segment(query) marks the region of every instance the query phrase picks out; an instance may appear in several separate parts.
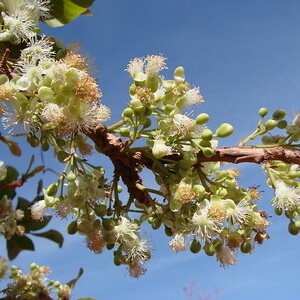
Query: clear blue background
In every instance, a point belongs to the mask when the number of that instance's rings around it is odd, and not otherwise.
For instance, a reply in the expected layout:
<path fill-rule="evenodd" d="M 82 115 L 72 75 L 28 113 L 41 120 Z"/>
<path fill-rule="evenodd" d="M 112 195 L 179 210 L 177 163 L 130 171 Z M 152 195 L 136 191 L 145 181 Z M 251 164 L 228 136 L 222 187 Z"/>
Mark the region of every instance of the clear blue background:
<path fill-rule="evenodd" d="M 92 8 L 93 17 L 81 17 L 65 27 L 54 29 L 45 28 L 45 32 L 60 38 L 64 43 L 79 42 L 93 59 L 103 96 L 102 102 L 112 109 L 111 124 L 119 119 L 122 111 L 129 100 L 128 88 L 131 81 L 124 69 L 131 58 L 161 53 L 166 56 L 169 69 L 163 72 L 166 78 L 171 77 L 175 67 L 181 65 L 185 67 L 187 80 L 200 88 L 205 101 L 200 108 L 194 108 L 193 117 L 202 111 L 211 115 L 210 127 L 215 130 L 221 122 L 230 122 L 235 128 L 234 136 L 219 146 L 236 145 L 255 128 L 258 118 L 257 110 L 264 105 L 272 111 L 278 108 L 285 108 L 291 121 L 299 108 L 300 83 L 300 0 L 154 0 L 150 1 L 130 0 L 96 0 Z M 52 242 L 36 239 L 36 253 L 24 252 L 12 263 L 24 267 L 25 272 L 30 262 L 51 266 L 52 273 L 48 276 L 65 282 L 74 277 L 81 266 L 86 270 L 74 290 L 72 299 L 87 296 L 105 300 L 124 299 L 162 300 L 169 299 L 222 299 L 226 300 L 239 299 L 298 299 L 300 290 L 299 281 L 299 236 L 290 236 L 287 231 L 288 220 L 274 216 L 270 203 L 273 193 L 264 183 L 264 175 L 259 166 L 247 165 L 241 167 L 242 175 L 239 182 L 246 187 L 257 185 L 262 192 L 261 207 L 271 214 L 270 238 L 250 255 L 240 255 L 236 266 L 222 269 L 214 257 L 207 257 L 201 251 L 197 256 L 187 252 L 175 254 L 168 247 L 169 239 L 159 232 L 146 231 L 145 235 L 150 238 L 153 249 L 153 259 L 146 264 L 148 272 L 140 279 L 131 279 L 123 266 L 115 267 L 112 262 L 112 253 L 106 251 L 100 255 L 95 255 L 87 249 L 81 236 L 67 236 L 62 251 Z M 25 171 L 28 151 L 20 160 L 10 162 Z M 27 185 L 20 190 L 20 195 L 33 195 L 35 187 L 32 180 L 32 186 Z M 101 165 L 108 162 L 97 154 L 92 161 Z M 1 159 L 8 162 L 9 154 L 7 150 L 1 148 Z M 194 286 L 194 294 L 188 298 L 183 289 Z M 67 223 L 55 221 L 59 229 L 63 232 Z M 51 158 L 46 157 L 46 162 L 51 163 Z M 44 181 L 50 180 L 46 175 Z M 0 244 L 4 252 L 4 244 Z"/>

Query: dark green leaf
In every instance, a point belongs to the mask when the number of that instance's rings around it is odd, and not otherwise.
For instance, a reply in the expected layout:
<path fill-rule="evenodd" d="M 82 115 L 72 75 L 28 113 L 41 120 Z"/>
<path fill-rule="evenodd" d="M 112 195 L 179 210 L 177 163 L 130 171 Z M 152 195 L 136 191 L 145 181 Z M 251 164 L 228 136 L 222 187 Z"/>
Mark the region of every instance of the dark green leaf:
<path fill-rule="evenodd" d="M 78 17 L 79 15 L 84 14 L 89 12 L 88 7 L 89 7 L 93 4 L 94 0 L 84 0 L 86 1 L 78 0 L 51 0 L 50 3 L 52 9 L 51 10 L 51 15 L 54 19 L 47 20 L 44 22 L 50 26 L 55 27 L 62 26 L 70 22 L 74 19 Z"/>
<path fill-rule="evenodd" d="M 24 179 L 28 180 L 26 179 L 36 176 L 34 175 L 44 170 L 44 165 L 40 165 L 40 166 L 35 167 L 32 171 L 28 173 L 23 176 L 24 178 Z"/>
<path fill-rule="evenodd" d="M 34 245 L 31 239 L 24 235 L 25 236 L 19 236 L 15 235 L 9 240 L 7 240 L 7 250 L 9 259 L 12 260 L 16 258 L 21 251 L 26 250 L 34 251 Z"/>
<path fill-rule="evenodd" d="M 78 273 L 77 277 L 69 281 L 67 284 L 72 290 L 78 280 L 82 275 L 84 271 L 83 270 L 81 267 Z"/>
<path fill-rule="evenodd" d="M 3 184 L 8 184 L 18 179 L 19 174 L 17 170 L 14 168 L 10 166 L 7 166 L 7 174 L 5 179 L 0 182 Z M 16 194 L 14 190 L 12 190 L 5 188 L 1 187 L 3 188 L 0 188 L 0 199 L 4 198 L 2 197 L 6 195 L 7 195 L 8 198 L 12 199 L 14 198 Z"/>
<path fill-rule="evenodd" d="M 61 233 L 55 230 L 51 230 L 41 233 L 35 233 L 33 234 L 34 236 L 43 237 L 53 241 L 58 244 L 60 248 L 62 247 L 64 238 L 63 237 Z"/>

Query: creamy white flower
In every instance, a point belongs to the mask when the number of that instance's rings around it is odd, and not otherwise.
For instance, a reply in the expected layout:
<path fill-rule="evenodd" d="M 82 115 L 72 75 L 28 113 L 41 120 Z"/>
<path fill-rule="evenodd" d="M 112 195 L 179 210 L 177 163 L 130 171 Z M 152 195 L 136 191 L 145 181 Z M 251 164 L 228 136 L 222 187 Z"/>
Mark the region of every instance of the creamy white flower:
<path fill-rule="evenodd" d="M 36 34 L 33 31 L 35 27 L 35 22 L 25 13 L 21 11 L 17 11 L 9 15 L 8 13 L 2 12 L 3 24 L 2 30 L 0 33 L 0 41 L 11 41 L 18 44 L 22 41 L 27 41 Z"/>
<path fill-rule="evenodd" d="M 144 67 L 144 59 L 142 58 L 135 58 L 132 60 L 130 60 L 129 64 L 128 64 L 126 69 L 124 70 L 127 71 L 133 78 L 136 74 L 140 73 L 143 73 Z"/>
<path fill-rule="evenodd" d="M 57 125 L 65 121 L 65 117 L 66 118 L 63 112 L 63 107 L 61 107 L 56 104 L 52 103 L 47 103 L 41 113 L 41 117 L 42 121 L 46 122 L 50 122 L 52 124 L 57 124 Z"/>
<path fill-rule="evenodd" d="M 245 225 L 248 221 L 249 216 L 252 214 L 252 210 L 249 206 L 246 200 L 241 200 L 237 205 L 233 200 L 229 199 L 227 199 L 223 201 L 224 206 L 226 210 L 226 217 L 229 223 L 236 226 L 239 225 Z"/>
<path fill-rule="evenodd" d="M 195 87 L 195 88 L 189 90 L 185 93 L 186 99 L 188 105 L 191 105 L 203 102 L 203 97 L 201 96 L 199 87 Z"/>
<path fill-rule="evenodd" d="M 31 17 L 33 19 L 34 19 L 37 23 L 40 18 L 42 19 L 46 19 L 50 18 L 50 0 L 25 0 L 22 6 L 20 6 L 20 10 L 21 9 L 28 13 Z"/>
<path fill-rule="evenodd" d="M 158 139 L 156 139 L 152 148 L 152 153 L 155 158 L 159 158 L 163 157 L 172 153 L 172 147 L 166 145 L 164 140 Z"/>
<path fill-rule="evenodd" d="M 210 239 L 218 233 L 220 232 L 220 222 L 212 217 L 209 213 L 210 208 L 210 204 L 209 200 L 205 199 L 200 203 L 196 205 L 198 206 L 196 211 L 193 215 L 190 221 L 192 228 L 202 241 L 204 241 Z"/>
<path fill-rule="evenodd" d="M 185 238 L 183 234 L 175 234 L 171 241 L 169 243 L 170 248 L 175 252 L 184 251 L 186 249 Z"/>
<path fill-rule="evenodd" d="M 150 55 L 152 56 L 147 56 L 145 60 L 145 71 L 148 76 L 152 76 L 157 75 L 158 72 L 162 70 L 167 68 L 165 62 L 166 58 L 161 55 Z"/>
<path fill-rule="evenodd" d="M 127 242 L 131 242 L 138 238 L 137 234 L 138 228 L 138 226 L 134 223 L 131 222 L 126 218 L 122 216 L 120 218 L 119 224 L 113 228 L 114 231 L 118 240 Z"/>
<path fill-rule="evenodd" d="M 48 207 L 47 208 L 45 200 L 41 200 L 36 202 L 31 206 L 31 216 L 33 220 L 39 221 L 43 220 L 45 213 Z"/>
<path fill-rule="evenodd" d="M 181 134 L 183 135 L 187 135 L 194 131 L 195 131 L 195 129 L 196 121 L 182 114 L 175 114 L 173 118 L 174 128 L 177 131 Z"/>
<path fill-rule="evenodd" d="M 296 191 L 295 189 L 287 185 L 284 181 L 280 180 L 277 180 L 275 186 L 275 196 L 272 200 L 272 205 L 278 208 L 280 208 L 284 210 L 292 210 L 298 207 L 299 205 L 300 196 Z"/>

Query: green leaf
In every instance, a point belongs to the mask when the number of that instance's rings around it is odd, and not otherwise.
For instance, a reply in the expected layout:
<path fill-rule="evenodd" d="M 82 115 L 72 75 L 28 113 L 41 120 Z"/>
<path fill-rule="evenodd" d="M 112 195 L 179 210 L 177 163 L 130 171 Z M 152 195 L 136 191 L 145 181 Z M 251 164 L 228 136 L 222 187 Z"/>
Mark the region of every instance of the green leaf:
<path fill-rule="evenodd" d="M 72 290 L 78 280 L 82 275 L 84 271 L 83 270 L 81 267 L 78 273 L 77 277 L 69 281 L 67 284 Z M 81 298 L 84 299 L 90 299 L 88 298 Z"/>
<path fill-rule="evenodd" d="M 23 176 L 25 180 L 29 179 L 30 178 L 36 176 L 34 175 L 44 170 L 44 165 L 40 165 L 40 166 L 35 167 L 32 171 L 28 173 Z"/>
<path fill-rule="evenodd" d="M 90 13 L 88 9 L 88 7 L 89 7 L 93 4 L 94 0 L 84 0 L 86 1 L 80 0 L 52 0 L 50 1 L 51 9 L 51 15 L 53 18 L 49 20 L 45 20 L 44 22 L 48 25 L 53 27 L 57 27 L 62 26 L 70 22 L 77 17 L 82 14 L 88 14 Z"/>
<path fill-rule="evenodd" d="M 45 216 L 42 221 L 37 221 L 32 219 L 30 209 L 32 203 L 25 199 L 21 197 L 18 197 L 18 203 L 16 208 L 19 209 L 23 210 L 25 216 L 21 219 L 23 220 L 18 221 L 18 225 L 21 225 L 25 227 L 26 232 L 34 231 L 39 230 L 45 227 L 50 221 L 52 217 L 50 216 Z"/>
<path fill-rule="evenodd" d="M 63 244 L 64 239 L 61 233 L 55 230 L 48 230 L 48 231 L 41 233 L 32 233 L 34 236 L 43 237 L 48 239 L 58 244 L 59 247 L 61 248 Z"/>
<path fill-rule="evenodd" d="M 22 236 L 13 235 L 13 237 L 9 240 L 7 240 L 7 250 L 9 259 L 12 260 L 16 258 L 21 251 L 26 250 L 34 251 L 34 245 L 31 239 L 24 235 Z"/>
<path fill-rule="evenodd" d="M 17 170 L 14 168 L 10 166 L 7 166 L 7 174 L 5 179 L 1 181 L 1 183 L 6 184 L 10 183 L 18 179 L 19 174 Z M 6 195 L 7 195 L 8 198 L 12 199 L 14 198 L 16 194 L 14 190 L 12 190 L 5 188 L 1 187 L 3 188 L 0 188 L 0 199 L 4 198 L 2 197 Z"/>

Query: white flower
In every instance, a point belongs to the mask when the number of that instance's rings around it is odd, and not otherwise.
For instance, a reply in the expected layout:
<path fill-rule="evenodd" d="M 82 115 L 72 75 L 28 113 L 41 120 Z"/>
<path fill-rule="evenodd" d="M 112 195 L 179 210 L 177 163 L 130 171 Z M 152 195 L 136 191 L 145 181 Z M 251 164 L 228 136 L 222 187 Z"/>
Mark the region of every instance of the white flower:
<path fill-rule="evenodd" d="M 137 238 L 135 239 L 129 243 L 121 244 L 126 247 L 124 248 L 123 246 L 122 248 L 126 253 L 127 257 L 126 260 L 130 262 L 138 260 L 146 261 L 149 259 L 150 253 L 150 249 L 148 243 L 147 245 L 147 240 Z"/>
<path fill-rule="evenodd" d="M 184 251 L 186 249 L 185 238 L 183 234 L 175 234 L 171 241 L 169 243 L 170 248 L 175 252 Z"/>
<path fill-rule="evenodd" d="M 45 122 L 49 122 L 52 124 L 53 124 L 57 125 L 61 123 L 65 120 L 65 116 L 63 112 L 63 107 L 61 107 L 56 104 L 52 103 L 47 103 L 41 113 L 41 119 Z"/>
<path fill-rule="evenodd" d="M 189 105 L 195 104 L 203 102 L 203 97 L 201 96 L 199 87 L 195 87 L 195 88 L 188 90 L 185 94 L 188 106 Z"/>
<path fill-rule="evenodd" d="M 272 205 L 278 208 L 280 208 L 284 210 L 292 210 L 298 207 L 299 203 L 299 195 L 295 190 L 295 189 L 285 184 L 285 182 L 281 180 L 277 180 L 275 185 L 276 187 L 275 192 L 275 196 L 272 200 Z"/>
<path fill-rule="evenodd" d="M 143 73 L 144 66 L 144 62 L 143 58 L 135 58 L 132 60 L 130 60 L 129 64 L 128 64 L 126 69 L 124 70 L 127 71 L 132 77 L 136 77 L 134 76 L 139 73 Z"/>
<path fill-rule="evenodd" d="M 220 232 L 220 223 L 209 214 L 210 206 L 210 202 L 206 199 L 204 199 L 201 203 L 197 204 L 197 209 L 190 221 L 192 226 L 192 228 L 197 234 L 202 241 L 204 241 L 210 239 L 218 233 Z"/>
<path fill-rule="evenodd" d="M 226 215 L 228 222 L 232 225 L 236 225 L 234 226 L 246 224 L 248 221 L 249 216 L 252 215 L 252 211 L 250 207 L 248 206 L 247 201 L 243 199 L 236 205 L 234 201 L 230 199 L 226 199 L 223 203 L 226 210 Z"/>
<path fill-rule="evenodd" d="M 99 104 L 94 103 L 90 104 L 79 102 L 74 105 L 77 105 L 77 112 L 74 113 L 70 111 L 69 107 L 65 107 L 64 112 L 67 121 L 63 129 L 67 132 L 86 132 L 94 130 L 102 123 L 109 119 L 110 115 L 110 110 L 106 106 Z"/>
<path fill-rule="evenodd" d="M 31 215 L 32 219 L 38 221 L 42 221 L 44 217 L 44 215 L 48 207 L 47 208 L 45 200 L 41 200 L 36 202 L 31 206 Z"/>
<path fill-rule="evenodd" d="M 114 227 L 114 231 L 118 240 L 127 242 L 131 242 L 138 238 L 137 234 L 138 226 L 134 223 L 131 222 L 126 218 L 122 216 L 120 217 L 120 221 L 118 225 Z"/>
<path fill-rule="evenodd" d="M 5 166 L 3 161 L 0 161 L 0 181 L 5 179 L 6 178 L 7 170 Z"/>
<path fill-rule="evenodd" d="M 155 76 L 160 71 L 167 68 L 165 62 L 166 58 L 161 55 L 150 55 L 152 56 L 147 56 L 145 60 L 145 71 L 148 76 Z"/>
<path fill-rule="evenodd" d="M 164 141 L 160 139 L 156 139 L 152 148 L 152 153 L 155 158 L 160 158 L 165 156 L 168 155 L 172 154 L 172 147 L 166 145 Z"/>
<path fill-rule="evenodd" d="M 22 41 L 27 41 L 36 34 L 33 31 L 35 27 L 35 22 L 25 13 L 21 11 L 17 11 L 10 15 L 2 11 L 3 25 L 2 32 L 0 32 L 0 41 L 11 41 L 14 43 L 18 44 Z"/>
<path fill-rule="evenodd" d="M 175 114 L 173 118 L 173 122 L 175 126 L 175 130 L 176 130 L 181 134 L 185 136 L 186 135 L 196 130 L 195 129 L 196 121 L 184 115 L 180 114 Z"/>
<path fill-rule="evenodd" d="M 37 23 L 40 18 L 43 19 L 49 19 L 50 17 L 49 10 L 50 12 L 50 0 L 25 0 L 24 4 L 19 8 L 27 12 L 31 17 L 33 19 L 34 19 Z"/>

